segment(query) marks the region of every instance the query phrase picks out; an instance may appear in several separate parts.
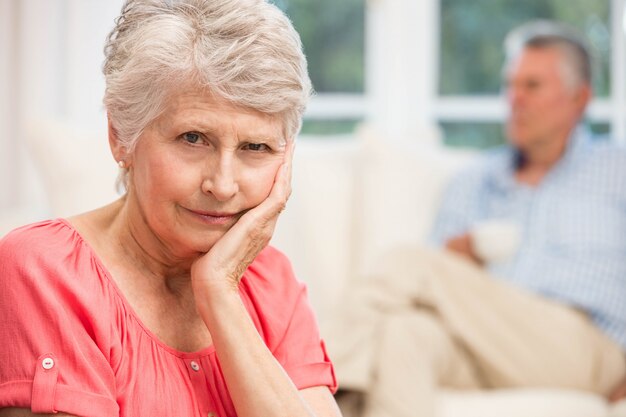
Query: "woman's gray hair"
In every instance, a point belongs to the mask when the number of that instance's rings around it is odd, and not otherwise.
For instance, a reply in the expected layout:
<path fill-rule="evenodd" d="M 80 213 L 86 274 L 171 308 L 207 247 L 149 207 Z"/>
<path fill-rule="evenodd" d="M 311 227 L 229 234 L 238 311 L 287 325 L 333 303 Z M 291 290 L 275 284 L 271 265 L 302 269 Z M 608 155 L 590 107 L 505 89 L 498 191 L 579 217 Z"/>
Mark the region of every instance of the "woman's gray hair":
<path fill-rule="evenodd" d="M 514 58 L 525 48 L 554 48 L 560 51 L 563 57 L 563 73 L 566 81 L 572 88 L 584 84 L 591 84 L 592 78 L 592 60 L 591 49 L 586 40 L 576 29 L 563 23 L 546 20 L 535 20 L 522 25 L 511 31 L 505 39 L 505 50 L 508 63 Z"/>
<path fill-rule="evenodd" d="M 300 39 L 288 18 L 275 6 L 264 0 L 127 0 L 106 43 L 103 70 L 106 80 L 104 103 L 112 125 L 119 139 L 127 149 L 132 150 L 143 130 L 162 113 L 170 95 L 185 87 L 203 88 L 235 105 L 278 117 L 283 123 L 283 129 L 288 139 L 296 136 L 301 126 L 303 113 L 312 91 Z"/>

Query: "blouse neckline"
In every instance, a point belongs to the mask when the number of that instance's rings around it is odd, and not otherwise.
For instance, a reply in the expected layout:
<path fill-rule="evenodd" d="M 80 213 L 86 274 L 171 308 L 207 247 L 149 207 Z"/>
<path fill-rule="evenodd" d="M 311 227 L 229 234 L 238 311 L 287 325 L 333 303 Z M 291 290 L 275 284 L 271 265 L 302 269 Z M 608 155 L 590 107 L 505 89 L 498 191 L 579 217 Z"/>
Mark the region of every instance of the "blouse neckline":
<path fill-rule="evenodd" d="M 171 354 L 179 358 L 184 359 L 196 358 L 211 355 L 215 353 L 215 348 L 213 344 L 194 352 L 187 352 L 178 350 L 168 345 L 159 339 L 157 335 L 148 328 L 144 323 L 113 278 L 112 276 L 101 260 L 96 252 L 86 239 L 80 233 L 67 219 L 61 218 L 56 219 L 76 235 L 82 245 L 85 247 L 96 266 L 105 277 L 115 291 L 125 308 L 150 339 L 161 348 Z"/>

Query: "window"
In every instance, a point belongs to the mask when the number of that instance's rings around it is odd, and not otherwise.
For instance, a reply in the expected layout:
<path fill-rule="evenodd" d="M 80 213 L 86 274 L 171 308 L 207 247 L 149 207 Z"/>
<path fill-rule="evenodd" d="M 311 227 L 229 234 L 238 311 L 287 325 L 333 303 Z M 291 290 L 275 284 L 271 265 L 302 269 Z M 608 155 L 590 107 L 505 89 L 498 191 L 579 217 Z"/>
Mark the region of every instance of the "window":
<path fill-rule="evenodd" d="M 365 0 L 273 0 L 273 2 L 289 16 L 301 37 L 308 60 L 310 76 L 316 93 L 305 116 L 302 134 L 320 134 L 349 133 L 353 131 L 355 125 L 363 119 L 365 111 L 362 101 L 365 88 L 364 62 Z"/>
<path fill-rule="evenodd" d="M 437 123 L 443 130 L 447 144 L 458 146 L 489 147 L 504 141 L 501 124 L 505 116 L 506 106 L 499 94 L 503 58 L 502 41 L 509 30 L 527 20 L 540 18 L 564 21 L 580 29 L 588 38 L 596 54 L 594 85 L 596 96 L 588 111 L 589 125 L 598 133 L 607 133 L 618 140 L 626 138 L 626 58 L 623 15 L 625 0 L 402 0 L 386 1 L 346 0 L 271 0 L 289 15 L 301 35 L 309 63 L 309 70 L 316 93 L 307 110 L 303 127 L 303 134 L 331 134 L 352 132 L 355 126 L 367 117 L 367 121 L 390 131 L 388 137 L 400 137 L 416 126 Z"/>
<path fill-rule="evenodd" d="M 625 95 L 623 63 L 624 36 L 621 17 L 624 0 L 603 1 L 591 0 L 475 0 L 470 2 L 463 0 L 440 0 L 439 53 L 439 75 L 436 117 L 444 133 L 446 143 L 457 146 L 487 147 L 504 142 L 503 130 L 497 127 L 504 117 L 504 104 L 499 96 L 501 77 L 500 72 L 504 58 L 502 42 L 509 30 L 526 21 L 539 18 L 563 21 L 579 29 L 588 38 L 596 63 L 593 82 L 596 98 L 588 112 L 591 130 L 619 137 L 623 137 L 626 126 L 623 104 Z"/>

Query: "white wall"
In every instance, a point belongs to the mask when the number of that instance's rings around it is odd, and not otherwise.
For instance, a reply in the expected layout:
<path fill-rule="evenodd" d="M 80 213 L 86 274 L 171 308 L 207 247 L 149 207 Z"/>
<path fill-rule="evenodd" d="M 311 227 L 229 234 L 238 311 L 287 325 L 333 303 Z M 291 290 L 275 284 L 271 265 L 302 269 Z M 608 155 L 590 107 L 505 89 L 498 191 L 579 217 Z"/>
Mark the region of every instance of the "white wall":
<path fill-rule="evenodd" d="M 17 164 L 14 157 L 17 147 L 17 142 L 15 136 L 15 104 L 15 67 L 14 63 L 16 59 L 15 36 L 15 5 L 13 0 L 0 0 L 0 209 L 5 208 L 15 203 L 17 199 L 17 189 L 15 172 L 17 171 Z"/>
<path fill-rule="evenodd" d="M 113 24 L 113 20 L 119 13 L 123 0 L 0 0 L 0 208 L 23 207 L 33 207 L 33 216 L 45 216 L 46 202 L 40 182 L 25 149 L 25 133 L 34 120 L 49 118 L 65 120 L 75 125 L 94 130 L 106 128 L 106 118 L 102 109 L 101 100 L 104 90 L 104 82 L 101 70 L 104 41 Z"/>

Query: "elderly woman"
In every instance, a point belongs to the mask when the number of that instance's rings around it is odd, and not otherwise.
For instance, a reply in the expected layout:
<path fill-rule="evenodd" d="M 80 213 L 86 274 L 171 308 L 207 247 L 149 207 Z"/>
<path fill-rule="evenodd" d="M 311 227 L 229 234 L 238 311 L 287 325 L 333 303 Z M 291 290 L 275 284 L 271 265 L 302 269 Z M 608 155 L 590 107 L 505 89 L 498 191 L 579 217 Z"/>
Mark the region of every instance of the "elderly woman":
<path fill-rule="evenodd" d="M 106 80 L 105 104 L 109 119 L 109 142 L 126 188 L 125 196 L 109 205 L 71 218 L 46 221 L 14 230 L 0 244 L 0 416 L 26 416 L 46 414 L 106 417 L 182 416 L 339 416 L 332 394 L 336 382 L 302 285 L 295 280 L 289 263 L 279 251 L 267 246 L 279 213 L 289 197 L 293 142 L 311 89 L 300 41 L 289 21 L 276 7 L 261 0 L 128 0 L 107 42 L 104 69 Z"/>

